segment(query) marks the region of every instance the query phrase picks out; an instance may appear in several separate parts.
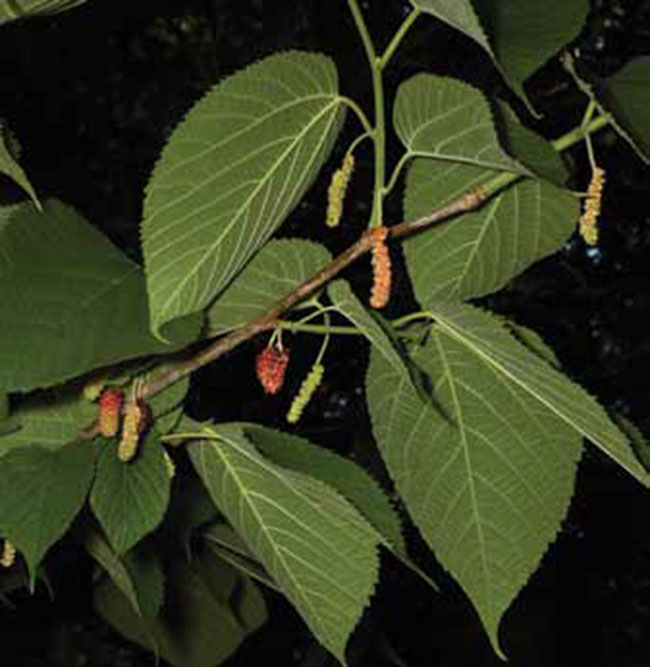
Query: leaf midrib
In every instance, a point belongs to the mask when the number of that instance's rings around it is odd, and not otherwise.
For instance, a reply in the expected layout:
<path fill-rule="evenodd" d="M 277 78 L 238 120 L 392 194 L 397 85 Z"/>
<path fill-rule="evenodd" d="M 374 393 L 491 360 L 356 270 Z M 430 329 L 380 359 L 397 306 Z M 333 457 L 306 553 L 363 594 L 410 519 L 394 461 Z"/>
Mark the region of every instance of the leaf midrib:
<path fill-rule="evenodd" d="M 325 628 L 327 625 L 316 611 L 311 602 L 296 579 L 286 561 L 281 550 L 275 547 L 275 543 L 268 531 L 265 523 L 260 516 L 255 504 L 249 497 L 245 487 L 240 479 L 236 469 L 230 463 L 227 456 L 223 453 L 215 440 L 206 440 L 205 444 L 210 445 L 221 460 L 239 489 L 241 495 L 245 500 L 255 518 L 259 528 L 265 536 L 267 542 L 271 547 L 273 552 L 281 563 L 286 574 L 291 581 L 294 589 L 301 599 L 309 611 L 312 618 L 316 619 L 318 624 L 321 628 Z M 206 468 L 204 449 L 201 449 L 201 460 L 204 471 Z M 241 454 L 245 454 L 241 449 L 231 442 L 227 444 L 233 447 Z M 252 462 L 257 466 L 261 465 L 258 461 Z M 274 473 L 274 471 L 267 469 L 268 472 Z M 284 480 L 279 479 L 284 485 Z"/>
<path fill-rule="evenodd" d="M 577 424 L 537 392 L 534 387 L 527 384 L 474 343 L 453 327 L 444 317 L 436 313 L 436 320 L 447 333 L 482 359 L 499 373 L 507 377 L 542 404 L 565 423 L 585 437 L 592 439 L 600 447 L 599 438 Z M 648 486 L 649 478 L 632 469 L 626 460 L 621 458 L 618 453 L 604 449 L 605 453 L 614 460 L 630 474 L 646 486 Z M 549 367 L 549 372 L 554 370 Z"/>
<path fill-rule="evenodd" d="M 456 391 L 454 376 L 445 352 L 444 347 L 441 343 L 439 334 L 432 332 L 442 363 L 444 374 L 447 378 L 447 382 L 455 412 L 457 416 L 457 423 L 467 475 L 467 482 L 470 494 L 471 505 L 479 541 L 479 550 L 481 561 L 483 567 L 484 597 L 485 602 L 491 607 L 491 598 L 489 594 L 490 586 L 490 578 L 485 543 L 473 474 L 473 470 L 461 404 Z"/>

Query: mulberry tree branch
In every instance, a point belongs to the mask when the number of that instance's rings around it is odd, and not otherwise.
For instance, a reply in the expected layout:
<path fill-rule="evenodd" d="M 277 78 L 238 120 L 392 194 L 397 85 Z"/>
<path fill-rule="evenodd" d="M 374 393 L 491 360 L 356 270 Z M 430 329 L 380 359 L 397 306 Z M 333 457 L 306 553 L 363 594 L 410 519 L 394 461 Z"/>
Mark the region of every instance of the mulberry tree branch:
<path fill-rule="evenodd" d="M 198 369 L 214 361 L 244 342 L 265 331 L 274 329 L 282 315 L 298 303 L 314 293 L 360 257 L 371 249 L 371 231 L 366 231 L 359 240 L 339 255 L 314 275 L 305 281 L 271 308 L 245 325 L 216 340 L 186 359 L 161 365 L 143 387 L 141 395 L 145 398 L 153 396 Z M 476 209 L 482 204 L 486 197 L 485 192 L 478 190 L 472 190 L 425 216 L 415 220 L 403 222 L 389 228 L 390 238 L 395 239 L 405 237 L 430 228 L 439 223 L 457 215 Z"/>

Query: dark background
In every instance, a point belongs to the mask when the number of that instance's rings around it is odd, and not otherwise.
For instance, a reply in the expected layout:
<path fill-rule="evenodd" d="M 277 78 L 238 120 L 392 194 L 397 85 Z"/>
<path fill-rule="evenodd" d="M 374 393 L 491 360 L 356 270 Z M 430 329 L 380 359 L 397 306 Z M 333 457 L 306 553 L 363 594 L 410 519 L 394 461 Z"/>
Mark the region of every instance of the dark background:
<path fill-rule="evenodd" d="M 136 259 L 143 187 L 166 138 L 193 102 L 222 77 L 275 50 L 294 48 L 322 51 L 337 59 L 342 91 L 371 108 L 371 93 L 360 44 L 343 0 L 178 0 L 156 1 L 91 0 L 86 7 L 59 16 L 0 27 L 0 112 L 22 143 L 22 162 L 41 196 L 55 196 L 74 206 Z M 537 330 L 554 349 L 565 370 L 608 406 L 633 419 L 650 436 L 650 227 L 647 209 L 650 172 L 621 141 L 605 131 L 596 138 L 596 153 L 608 173 L 599 247 L 587 250 L 578 236 L 483 304 Z M 589 445 L 579 469 L 575 498 L 558 539 L 502 622 L 502 643 L 512 665 L 555 667 L 647 667 L 650 653 L 650 506 L 648 493 Z M 350 663 L 356 667 L 409 666 L 469 667 L 498 665 L 470 605 L 442 570 L 433 571 L 444 590 L 437 595 L 391 558 L 384 557 L 380 588 L 350 644 Z M 153 658 L 111 631 L 92 611 L 90 563 L 66 543 L 53 549 L 47 560 L 55 598 L 42 589 L 12 597 L 14 610 L 0 609 L 0 664 L 9 667 L 154 665 Z M 368 350 L 362 340 L 344 340 L 327 357 L 327 379 L 297 430 L 319 443 L 354 456 L 382 476 L 370 436 L 362 391 Z M 265 342 L 256 340 L 194 377 L 186 408 L 195 418 L 249 419 L 280 426 L 285 405 L 301 380 L 293 380 L 277 399 L 265 399 L 254 378 L 251 359 Z M 422 18 L 411 33 L 387 75 L 387 90 L 392 93 L 401 79 L 422 70 L 453 74 L 505 96 L 499 79 L 479 49 L 446 27 Z M 597 77 L 612 74 L 633 56 L 650 52 L 650 2 L 593 1 L 588 24 L 578 41 L 581 68 Z M 275 663 L 311 667 L 334 665 L 283 599 L 269 594 L 271 620 L 226 666 L 237 667 Z M 550 64 L 530 82 L 529 93 L 546 116 L 534 126 L 555 138 L 580 121 L 583 101 L 556 64 Z M 326 241 L 334 252 L 354 241 L 367 217 L 372 156 L 362 152 L 350 199 L 349 220 Z M 287 236 L 318 236 L 327 182 L 321 178 L 280 232 Z M 376 44 L 385 45 L 407 9 L 406 1 L 375 1 L 365 8 Z M 588 178 L 585 152 L 578 146 L 568 156 L 576 174 L 569 186 L 585 190 Z M 289 340 L 294 358 L 312 359 L 317 341 L 304 336 Z M 401 275 L 393 315 L 412 307 L 408 281 Z M 355 128 L 348 123 L 329 167 L 337 164 Z M 431 558 L 411 530 L 415 558 L 426 564 Z M 1 180 L 0 195 L 7 202 L 20 196 L 8 181 Z M 400 220 L 399 196 L 389 202 L 390 219 Z M 346 275 L 363 289 L 363 265 Z M 397 147 L 392 136 L 389 154 L 394 158 Z"/>

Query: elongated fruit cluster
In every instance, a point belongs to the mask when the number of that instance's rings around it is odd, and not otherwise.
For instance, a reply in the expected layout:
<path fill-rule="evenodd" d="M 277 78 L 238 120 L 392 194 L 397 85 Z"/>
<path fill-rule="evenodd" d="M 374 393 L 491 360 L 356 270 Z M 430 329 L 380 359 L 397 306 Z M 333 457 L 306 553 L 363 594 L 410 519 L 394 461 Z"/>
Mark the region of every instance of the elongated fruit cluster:
<path fill-rule="evenodd" d="M 269 345 L 260 352 L 256 359 L 256 370 L 257 376 L 266 393 L 270 394 L 274 394 L 278 393 L 283 384 L 287 366 L 289 361 L 289 353 L 287 348 L 279 349 L 273 345 Z"/>
<path fill-rule="evenodd" d="M 103 391 L 99 399 L 98 421 L 100 434 L 106 438 L 114 437 L 119 431 L 121 411 L 124 397 L 123 391 L 118 388 L 108 388 Z"/>
<path fill-rule="evenodd" d="M 136 455 L 141 434 L 146 427 L 148 415 L 145 406 L 139 401 L 131 400 L 126 405 L 121 437 L 118 449 L 118 458 L 124 462 L 130 462 Z"/>
<path fill-rule="evenodd" d="M 391 288 L 391 261 L 389 251 L 385 242 L 388 236 L 388 229 L 382 226 L 373 230 L 371 239 L 372 245 L 373 284 L 371 293 L 370 304 L 372 308 L 380 309 L 386 306 L 389 300 Z"/>
<path fill-rule="evenodd" d="M 4 568 L 10 568 L 14 563 L 16 559 L 16 548 L 10 541 L 5 539 L 3 546 L 2 553 L 0 557 L 0 566 Z"/>
<path fill-rule="evenodd" d="M 299 390 L 292 403 L 286 417 L 289 423 L 294 424 L 298 422 L 306 406 L 309 402 L 323 379 L 324 371 L 324 366 L 318 362 L 311 369 L 309 373 L 302 383 Z"/>
<path fill-rule="evenodd" d="M 326 221 L 327 226 L 332 227 L 338 226 L 343 212 L 343 207 L 345 196 L 354 167 L 355 163 L 354 155 L 350 153 L 346 155 L 340 168 L 333 173 L 328 192 L 328 205 Z"/>
<path fill-rule="evenodd" d="M 598 241 L 598 218 L 600 214 L 602 197 L 605 180 L 605 173 L 603 169 L 599 167 L 595 167 L 592 174 L 592 178 L 588 190 L 583 213 L 579 221 L 579 231 L 584 240 L 587 245 L 596 245 Z"/>

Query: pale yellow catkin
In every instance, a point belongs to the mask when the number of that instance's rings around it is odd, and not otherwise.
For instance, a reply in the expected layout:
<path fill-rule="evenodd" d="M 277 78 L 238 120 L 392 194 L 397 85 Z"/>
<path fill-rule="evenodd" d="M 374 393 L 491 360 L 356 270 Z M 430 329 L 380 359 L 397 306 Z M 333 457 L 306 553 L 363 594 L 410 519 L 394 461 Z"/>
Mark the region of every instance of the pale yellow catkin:
<path fill-rule="evenodd" d="M 324 371 L 324 366 L 318 362 L 311 369 L 308 375 L 303 381 L 297 394 L 294 398 L 291 405 L 286 418 L 290 424 L 294 424 L 298 422 L 305 408 L 323 379 Z"/>
<path fill-rule="evenodd" d="M 345 196 L 354 167 L 355 163 L 354 154 L 348 153 L 344 158 L 343 162 L 340 168 L 333 173 L 328 192 L 328 204 L 326 220 L 327 227 L 337 227 L 342 217 Z"/>
<path fill-rule="evenodd" d="M 140 422 L 143 416 L 141 407 L 135 402 L 129 402 L 126 408 L 123 423 L 122 434 L 117 453 L 120 460 L 124 462 L 128 462 L 136 455 L 140 434 L 139 430 Z"/>
<path fill-rule="evenodd" d="M 583 212 L 579 221 L 579 231 L 586 244 L 592 246 L 597 244 L 598 240 L 598 218 L 600 214 L 602 198 L 605 180 L 605 171 L 599 167 L 595 167 L 592 174 L 592 178 L 588 189 Z"/>
<path fill-rule="evenodd" d="M 14 563 L 16 559 L 17 552 L 15 547 L 10 541 L 5 539 L 3 547 L 2 554 L 0 558 L 0 566 L 4 568 L 10 568 Z"/>

